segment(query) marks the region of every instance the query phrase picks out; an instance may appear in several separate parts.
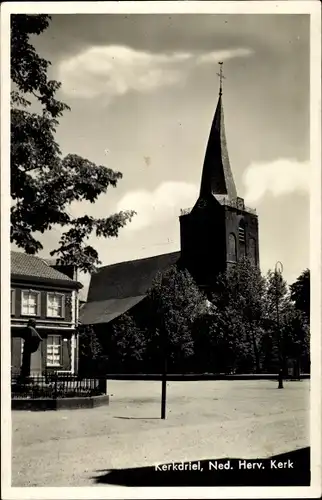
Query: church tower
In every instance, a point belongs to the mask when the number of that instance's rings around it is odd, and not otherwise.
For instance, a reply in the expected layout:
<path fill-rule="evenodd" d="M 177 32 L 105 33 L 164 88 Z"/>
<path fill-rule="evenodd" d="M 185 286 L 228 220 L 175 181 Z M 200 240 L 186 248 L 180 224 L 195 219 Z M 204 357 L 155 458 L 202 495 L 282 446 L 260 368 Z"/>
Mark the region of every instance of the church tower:
<path fill-rule="evenodd" d="M 205 292 L 210 291 L 218 273 L 226 270 L 228 266 L 233 265 L 239 260 L 245 257 L 249 258 L 255 265 L 259 266 L 259 257 L 258 218 L 255 210 L 246 207 L 242 198 L 238 196 L 229 160 L 225 130 L 222 91 L 222 63 L 220 63 L 220 85 L 218 102 L 211 128 L 203 166 L 199 196 L 193 208 L 181 211 L 180 220 L 181 250 L 181 257 L 183 265 L 187 268 L 197 283 Z"/>

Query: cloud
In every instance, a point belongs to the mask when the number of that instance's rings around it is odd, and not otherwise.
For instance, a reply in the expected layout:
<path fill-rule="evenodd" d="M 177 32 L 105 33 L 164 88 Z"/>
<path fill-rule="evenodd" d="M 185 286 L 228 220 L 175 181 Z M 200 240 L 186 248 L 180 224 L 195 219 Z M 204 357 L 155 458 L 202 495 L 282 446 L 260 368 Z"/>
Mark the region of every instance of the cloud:
<path fill-rule="evenodd" d="M 216 63 L 214 62 L 224 61 L 233 58 L 240 57 L 244 57 L 251 56 L 254 52 L 250 49 L 239 48 L 232 50 L 225 50 L 212 52 L 201 55 L 197 59 L 197 63 L 201 64 Z"/>
<path fill-rule="evenodd" d="M 138 51 L 125 46 L 111 46 L 94 46 L 66 59 L 61 61 L 58 67 L 58 79 L 63 82 L 62 89 L 65 94 L 75 97 L 90 98 L 101 96 L 108 98 L 123 95 L 131 91 L 144 93 L 154 91 L 160 87 L 178 85 L 185 81 L 189 73 L 194 66 L 202 64 L 212 64 L 217 61 L 222 61 L 236 57 L 245 57 L 254 53 L 249 49 L 240 48 L 195 54 L 183 52 L 163 53 L 154 53 L 143 51 Z"/>
<path fill-rule="evenodd" d="M 192 206 L 196 201 L 198 194 L 198 186 L 183 182 L 165 182 L 160 185 L 152 192 L 144 190 L 133 191 L 128 193 L 118 202 L 117 211 L 132 209 L 138 213 L 126 228 L 129 231 L 137 231 L 149 226 L 162 223 L 179 216 L 181 208 L 187 208 Z"/>
<path fill-rule="evenodd" d="M 250 203 L 258 202 L 267 195 L 277 197 L 290 194 L 294 192 L 309 192 L 310 186 L 310 162 L 301 162 L 292 159 L 282 158 L 268 163 L 254 163 L 249 166 L 245 172 L 243 178 L 243 182 L 246 188 L 245 200 Z"/>

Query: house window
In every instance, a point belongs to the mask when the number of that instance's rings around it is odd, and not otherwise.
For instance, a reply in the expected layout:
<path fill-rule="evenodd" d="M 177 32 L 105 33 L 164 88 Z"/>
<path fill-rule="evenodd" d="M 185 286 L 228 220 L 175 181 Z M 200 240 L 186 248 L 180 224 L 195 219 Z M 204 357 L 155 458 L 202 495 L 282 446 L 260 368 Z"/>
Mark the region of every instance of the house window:
<path fill-rule="evenodd" d="M 47 317 L 58 318 L 63 318 L 64 316 L 64 308 L 65 298 L 63 294 L 53 293 L 47 293 L 47 314 L 46 312 Z"/>
<path fill-rule="evenodd" d="M 10 302 L 11 315 L 14 315 L 15 313 L 15 289 L 11 289 L 11 304 Z"/>
<path fill-rule="evenodd" d="M 22 289 L 21 296 L 21 314 L 27 316 L 36 316 L 40 315 L 40 292 L 28 290 L 29 291 L 23 290 Z"/>
<path fill-rule="evenodd" d="M 61 336 L 59 335 L 48 335 L 47 340 L 47 366 L 61 366 L 62 362 L 62 347 Z"/>
<path fill-rule="evenodd" d="M 232 233 L 230 233 L 228 239 L 228 261 L 236 262 L 237 258 L 237 253 L 236 238 L 234 234 Z"/>

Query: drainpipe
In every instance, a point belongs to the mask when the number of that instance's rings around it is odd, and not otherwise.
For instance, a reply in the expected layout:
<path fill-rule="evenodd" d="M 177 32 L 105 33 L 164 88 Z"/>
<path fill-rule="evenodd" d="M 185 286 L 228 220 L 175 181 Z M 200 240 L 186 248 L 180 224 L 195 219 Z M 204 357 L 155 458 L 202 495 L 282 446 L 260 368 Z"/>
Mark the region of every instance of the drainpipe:
<path fill-rule="evenodd" d="M 75 292 L 75 345 L 74 354 L 75 352 L 74 371 L 76 373 L 78 373 L 79 350 L 78 328 L 79 320 L 79 292 L 78 288 Z M 79 269 L 75 268 L 75 275 L 74 279 L 78 282 L 78 270 Z"/>

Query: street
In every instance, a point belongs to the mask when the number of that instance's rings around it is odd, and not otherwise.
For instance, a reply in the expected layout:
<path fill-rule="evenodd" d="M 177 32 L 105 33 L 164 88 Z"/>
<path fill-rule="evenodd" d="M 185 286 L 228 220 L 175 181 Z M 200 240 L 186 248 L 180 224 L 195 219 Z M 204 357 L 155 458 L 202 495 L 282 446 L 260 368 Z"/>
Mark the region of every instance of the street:
<path fill-rule="evenodd" d="M 276 381 L 261 380 L 257 381 L 217 381 L 169 382 L 167 392 L 167 420 L 160 420 L 161 382 L 147 381 L 109 381 L 110 405 L 96 409 L 38 412 L 12 411 L 13 444 L 12 451 L 12 486 L 88 486 L 96 484 L 101 471 L 147 466 L 176 461 L 193 461 L 206 459 L 235 458 L 264 458 L 309 446 L 309 404 L 310 384 L 309 380 L 286 382 L 284 390 L 278 390 Z"/>

